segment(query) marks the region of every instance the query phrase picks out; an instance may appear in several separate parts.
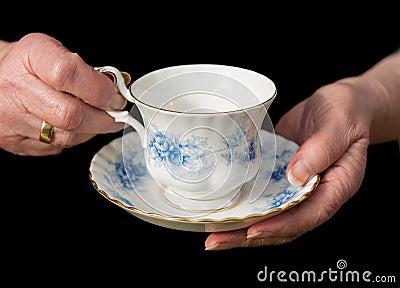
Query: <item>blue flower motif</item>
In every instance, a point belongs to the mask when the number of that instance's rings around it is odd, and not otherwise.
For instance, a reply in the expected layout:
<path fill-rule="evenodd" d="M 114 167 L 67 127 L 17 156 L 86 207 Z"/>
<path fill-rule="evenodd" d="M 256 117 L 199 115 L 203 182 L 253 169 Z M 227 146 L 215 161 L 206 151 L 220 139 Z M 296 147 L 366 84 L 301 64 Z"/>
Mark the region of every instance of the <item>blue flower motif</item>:
<path fill-rule="evenodd" d="M 167 138 L 164 134 L 160 132 L 156 132 L 153 137 L 149 142 L 150 154 L 152 158 L 153 159 L 157 159 L 161 161 L 163 161 L 168 158 L 170 154 L 174 149 L 174 143 L 172 143 L 171 139 Z"/>
<path fill-rule="evenodd" d="M 276 167 L 272 173 L 271 178 L 273 180 L 277 182 L 281 181 L 282 179 L 286 177 L 286 172 L 287 164 L 283 165 L 282 166 L 279 162 L 276 166 Z"/>
<path fill-rule="evenodd" d="M 227 160 L 227 164 L 230 165 L 234 160 L 242 164 L 247 165 L 248 162 L 254 161 L 257 157 L 258 147 L 257 138 L 253 137 L 249 140 L 245 140 L 248 136 L 248 131 L 238 128 L 234 134 L 226 136 L 226 139 L 223 139 L 223 143 L 225 144 L 227 149 L 230 149 L 226 152 L 221 154 L 222 157 Z M 243 149 L 244 145 L 248 145 L 246 149 Z"/>
<path fill-rule="evenodd" d="M 123 188 L 128 189 L 129 189 L 131 184 L 130 183 L 129 178 L 126 172 L 125 167 L 123 163 L 122 159 L 117 159 L 120 161 L 116 161 L 114 165 L 115 165 L 114 168 L 115 168 L 114 173 L 108 173 L 119 180 L 118 181 L 122 186 Z"/>
<path fill-rule="evenodd" d="M 257 145 L 257 144 L 254 137 L 250 140 L 249 147 L 249 160 L 252 161 L 256 159 Z"/>
<path fill-rule="evenodd" d="M 149 130 L 149 154 L 152 160 L 158 161 L 159 163 L 170 164 L 177 168 L 180 166 L 185 166 L 185 168 L 191 168 L 186 171 L 197 171 L 201 165 L 200 162 L 206 158 L 208 154 L 203 151 L 213 151 L 208 145 L 208 141 L 207 137 L 192 135 L 186 138 L 183 142 L 179 142 L 178 137 L 167 136 L 165 132 L 160 131 L 155 127 L 155 131 Z M 214 152 L 221 152 L 221 156 L 227 160 L 229 166 L 234 161 L 245 164 L 256 159 L 258 146 L 257 140 L 254 136 L 248 143 L 248 148 L 242 149 L 247 139 L 242 135 L 248 135 L 238 128 L 234 134 L 228 136 L 221 141 L 226 145 L 222 149 L 214 150 Z M 208 163 L 212 166 L 211 162 Z"/>
<path fill-rule="evenodd" d="M 167 162 L 175 166 L 184 165 L 187 163 L 189 156 L 185 151 L 185 147 L 181 145 L 175 137 L 172 138 L 168 137 L 163 133 L 159 131 L 155 131 L 157 132 L 152 133 L 152 136 L 149 142 L 149 148 L 151 158 L 158 161 L 163 162 Z"/>
<path fill-rule="evenodd" d="M 105 171 L 107 172 L 105 177 L 109 183 L 113 185 L 117 185 L 121 190 L 125 191 L 129 191 L 133 186 L 140 185 L 147 173 L 146 167 L 145 163 L 141 161 L 137 161 L 137 152 L 131 153 L 130 157 L 126 158 L 124 163 L 122 155 L 121 155 L 116 158 L 115 162 L 109 161 Z"/>
<path fill-rule="evenodd" d="M 169 162 L 177 166 L 183 163 L 183 156 L 181 152 L 178 148 L 174 148 L 169 154 L 168 157 Z"/>
<path fill-rule="evenodd" d="M 280 207 L 285 204 L 289 202 L 297 193 L 297 191 L 292 189 L 287 189 L 280 192 L 276 195 L 273 198 L 270 208 L 275 208 Z"/>
<path fill-rule="evenodd" d="M 290 158 L 293 152 L 292 151 L 288 149 L 284 149 L 280 155 L 276 155 L 276 158 L 277 160 L 275 169 L 272 174 L 271 179 L 276 181 L 278 182 L 282 179 L 286 177 L 286 174 L 287 166 L 290 160 Z"/>

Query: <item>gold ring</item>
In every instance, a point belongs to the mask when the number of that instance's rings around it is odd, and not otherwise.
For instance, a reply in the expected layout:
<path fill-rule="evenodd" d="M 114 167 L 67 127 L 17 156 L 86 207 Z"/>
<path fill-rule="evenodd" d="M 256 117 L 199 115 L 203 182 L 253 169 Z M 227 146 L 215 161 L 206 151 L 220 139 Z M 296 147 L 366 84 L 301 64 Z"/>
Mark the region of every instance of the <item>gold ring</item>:
<path fill-rule="evenodd" d="M 53 126 L 47 122 L 45 121 L 43 121 L 41 127 L 40 133 L 39 140 L 40 141 L 44 143 L 48 144 L 51 142 L 52 138 L 53 130 Z"/>

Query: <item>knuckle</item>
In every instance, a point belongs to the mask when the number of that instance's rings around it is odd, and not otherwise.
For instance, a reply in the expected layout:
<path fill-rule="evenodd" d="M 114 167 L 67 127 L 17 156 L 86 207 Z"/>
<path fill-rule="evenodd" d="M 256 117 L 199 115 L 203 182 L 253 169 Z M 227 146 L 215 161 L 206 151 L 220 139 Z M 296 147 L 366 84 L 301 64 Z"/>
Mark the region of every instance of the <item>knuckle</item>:
<path fill-rule="evenodd" d="M 72 131 L 78 129 L 82 126 L 84 118 L 85 113 L 82 105 L 76 105 L 75 106 L 76 102 L 66 104 L 64 103 L 57 104 L 55 110 L 56 110 L 55 115 L 55 121 L 54 125 L 57 127 L 67 131 Z"/>
<path fill-rule="evenodd" d="M 64 148 L 68 148 L 73 146 L 77 143 L 78 135 L 74 133 L 69 132 L 64 130 L 60 130 L 58 129 L 56 134 L 54 146 L 58 148 L 60 151 L 61 152 Z"/>
<path fill-rule="evenodd" d="M 57 60 L 53 65 L 52 70 L 50 77 L 50 81 L 52 86 L 59 91 L 63 91 L 67 90 L 68 84 L 74 80 L 74 78 L 80 77 L 77 75 L 78 65 L 80 58 L 76 53 L 72 53 L 68 51 L 64 51 L 64 53 Z"/>
<path fill-rule="evenodd" d="M 77 135 L 72 133 L 65 133 L 61 139 L 60 140 L 61 143 L 60 143 L 62 147 L 66 147 L 66 148 L 74 146 L 74 145 L 76 142 Z"/>
<path fill-rule="evenodd" d="M 244 247 L 252 247 L 271 246 L 276 246 L 284 244 L 291 242 L 300 236 L 298 235 L 294 235 L 296 236 L 282 236 L 270 237 L 259 239 L 252 239 L 252 240 L 245 243 Z"/>

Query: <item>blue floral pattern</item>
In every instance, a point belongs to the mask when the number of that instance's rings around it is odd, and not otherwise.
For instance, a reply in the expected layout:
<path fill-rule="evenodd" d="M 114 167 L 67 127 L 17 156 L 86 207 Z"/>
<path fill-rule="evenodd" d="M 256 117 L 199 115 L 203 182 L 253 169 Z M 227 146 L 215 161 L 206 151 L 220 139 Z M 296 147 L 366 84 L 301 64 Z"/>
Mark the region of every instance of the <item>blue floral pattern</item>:
<path fill-rule="evenodd" d="M 255 161 L 257 157 L 258 142 L 256 135 L 247 140 L 248 136 L 248 132 L 244 129 L 238 128 L 235 133 L 226 137 L 223 141 L 226 147 L 227 152 L 221 154 L 221 156 L 227 160 L 228 165 L 235 161 L 239 163 L 244 164 Z"/>
<path fill-rule="evenodd" d="M 193 135 L 179 142 L 179 136 L 173 136 L 168 134 L 164 131 L 159 131 L 154 125 L 154 130 L 148 130 L 150 140 L 148 141 L 149 149 L 149 154 L 150 158 L 159 164 L 166 164 L 174 166 L 178 168 L 180 165 L 188 169 L 185 171 L 197 171 L 200 169 L 205 170 L 215 164 L 211 161 L 204 158 L 208 156 L 207 152 L 214 151 L 214 153 L 221 153 L 220 156 L 227 160 L 227 165 L 231 165 L 234 161 L 243 164 L 256 160 L 257 156 L 258 143 L 257 139 L 254 135 L 250 140 L 246 140 L 248 133 L 238 128 L 233 135 L 226 136 L 226 140 L 221 137 L 221 142 L 224 146 L 216 151 L 208 143 L 207 137 Z"/>
<path fill-rule="evenodd" d="M 138 157 L 138 152 L 142 152 L 139 150 L 128 153 L 129 157 L 124 160 L 130 164 L 125 166 L 122 154 L 117 156 L 113 161 L 109 160 L 105 169 L 104 179 L 109 186 L 114 186 L 121 192 L 112 196 L 123 202 L 128 202 L 129 194 L 132 193 L 132 187 L 135 187 L 139 185 L 143 185 L 144 181 L 148 176 L 148 174 L 145 163 L 142 161 L 137 161 Z"/>
<path fill-rule="evenodd" d="M 286 169 L 292 155 L 293 151 L 292 151 L 288 149 L 284 149 L 281 154 L 276 155 L 276 159 L 275 168 L 271 176 L 271 180 L 278 182 L 285 178 L 286 178 Z"/>
<path fill-rule="evenodd" d="M 277 136 L 275 145 L 275 136 L 265 131 L 261 131 L 262 151 L 261 155 L 263 161 L 271 158 L 276 159 L 276 163 L 269 174 L 265 170 L 270 168 L 263 165 L 259 173 L 264 182 L 269 181 L 268 185 L 261 195 L 253 201 L 247 201 L 250 190 L 246 188 L 240 202 L 232 208 L 205 215 L 201 213 L 183 211 L 172 206 L 164 200 L 164 192 L 154 180 L 146 169 L 145 160 L 142 145 L 137 133 L 127 133 L 122 137 L 114 140 L 99 151 L 92 160 L 90 168 L 92 182 L 97 190 L 110 201 L 127 210 L 134 215 L 151 223 L 171 228 L 193 231 L 204 231 L 208 223 L 212 223 L 213 229 L 217 226 L 224 232 L 225 226 L 229 229 L 236 225 L 241 229 L 246 223 L 247 219 L 255 217 L 269 217 L 270 213 L 279 213 L 306 199 L 318 184 L 319 177 L 314 177 L 310 183 L 303 187 L 292 186 L 283 175 L 285 168 L 291 157 L 298 148 L 297 144 L 282 137 Z M 273 170 L 274 178 L 269 178 Z M 178 223 L 186 222 L 182 226 Z M 127 145 L 122 145 L 125 140 Z M 232 217 L 236 219 L 232 221 Z"/>
<path fill-rule="evenodd" d="M 297 194 L 297 189 L 292 187 L 286 187 L 286 188 L 275 194 L 268 194 L 261 196 L 270 204 L 266 207 L 269 209 L 273 209 L 276 208 L 281 207 L 285 204 L 290 202 Z"/>
<path fill-rule="evenodd" d="M 165 163 L 172 164 L 174 166 L 183 166 L 192 171 L 196 170 L 198 165 L 198 160 L 205 155 L 201 152 L 209 148 L 206 137 L 193 136 L 189 139 L 186 139 L 184 143 L 180 142 L 177 137 L 168 137 L 165 132 L 157 131 L 149 131 L 151 138 L 148 143 L 149 147 L 149 156 L 158 163 Z"/>

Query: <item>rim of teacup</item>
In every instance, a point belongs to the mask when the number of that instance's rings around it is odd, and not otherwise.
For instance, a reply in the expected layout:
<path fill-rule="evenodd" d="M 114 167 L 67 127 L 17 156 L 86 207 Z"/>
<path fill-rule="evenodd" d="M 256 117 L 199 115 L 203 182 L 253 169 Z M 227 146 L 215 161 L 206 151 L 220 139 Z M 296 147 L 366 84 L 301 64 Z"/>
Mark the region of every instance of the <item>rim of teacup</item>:
<path fill-rule="evenodd" d="M 159 111 L 163 111 L 180 114 L 201 115 L 236 113 L 254 109 L 260 106 L 264 106 L 268 103 L 274 100 L 277 94 L 277 89 L 275 83 L 268 77 L 258 72 L 248 69 L 240 67 L 220 64 L 185 64 L 181 65 L 171 66 L 154 70 L 138 78 L 129 85 L 129 90 L 134 100 L 143 105 Z M 265 87 L 272 87 L 270 95 L 264 100 L 256 104 L 241 108 L 224 111 L 210 111 L 204 112 L 182 111 L 174 110 L 156 106 L 141 100 L 132 90 L 136 84 L 146 79 L 162 72 L 179 69 L 182 70 L 181 72 L 167 77 L 161 80 L 162 81 L 170 77 L 192 72 L 214 72 L 212 73 L 220 72 L 218 69 L 228 69 L 232 71 L 238 71 L 252 74 L 265 81 Z M 254 94 L 256 93 L 253 91 L 255 84 L 243 83 L 242 79 L 238 79 L 229 75 L 223 74 L 224 76 L 228 76 L 239 82 L 250 90 Z M 203 69 L 208 68 L 212 68 L 216 70 L 195 70 L 191 71 L 187 69 L 194 67 Z"/>

